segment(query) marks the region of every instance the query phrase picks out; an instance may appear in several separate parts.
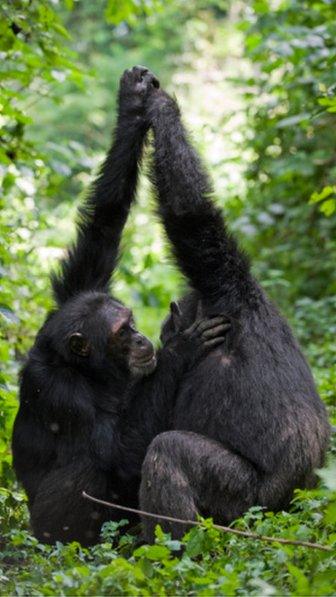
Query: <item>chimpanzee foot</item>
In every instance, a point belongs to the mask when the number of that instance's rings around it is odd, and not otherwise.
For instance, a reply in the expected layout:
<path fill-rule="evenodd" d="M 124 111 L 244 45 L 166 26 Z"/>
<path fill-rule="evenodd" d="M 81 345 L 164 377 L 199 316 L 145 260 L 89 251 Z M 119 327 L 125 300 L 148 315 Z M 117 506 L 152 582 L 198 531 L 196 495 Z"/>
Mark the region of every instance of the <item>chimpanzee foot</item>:
<path fill-rule="evenodd" d="M 154 89 L 158 89 L 160 85 L 159 81 L 151 71 L 143 66 L 134 66 L 134 67 L 125 71 L 120 79 L 119 100 L 120 110 L 128 112 L 136 112 L 140 113 L 143 112 L 147 98 Z"/>
<path fill-rule="evenodd" d="M 135 81 L 135 91 L 141 93 L 149 91 L 154 87 L 154 88 L 158 89 L 160 86 L 159 80 L 157 78 L 150 70 L 143 66 L 134 66 L 130 71 L 134 81 Z"/>

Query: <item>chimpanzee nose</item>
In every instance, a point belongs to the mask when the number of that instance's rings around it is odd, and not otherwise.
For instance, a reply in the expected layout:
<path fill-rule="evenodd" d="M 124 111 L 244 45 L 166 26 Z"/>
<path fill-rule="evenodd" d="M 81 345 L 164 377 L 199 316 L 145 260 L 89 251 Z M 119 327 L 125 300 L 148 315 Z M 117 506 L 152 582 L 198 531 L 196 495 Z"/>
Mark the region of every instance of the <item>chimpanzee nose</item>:
<path fill-rule="evenodd" d="M 134 340 L 136 346 L 137 352 L 143 356 L 144 357 L 150 356 L 152 354 L 153 350 L 153 346 L 151 342 L 144 336 L 140 334 L 138 334 Z"/>

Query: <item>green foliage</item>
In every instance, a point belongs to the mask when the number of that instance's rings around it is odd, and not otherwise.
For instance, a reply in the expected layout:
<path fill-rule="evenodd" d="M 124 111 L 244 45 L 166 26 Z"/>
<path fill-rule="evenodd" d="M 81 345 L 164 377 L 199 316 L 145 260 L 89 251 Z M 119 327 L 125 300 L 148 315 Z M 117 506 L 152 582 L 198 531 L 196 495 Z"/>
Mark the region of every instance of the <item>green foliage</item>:
<path fill-rule="evenodd" d="M 36 197 L 46 195 L 50 190 L 51 173 L 45 158 L 37 145 L 29 140 L 26 132 L 32 121 L 28 111 L 30 105 L 42 97 L 52 94 L 55 86 L 59 86 L 62 79 L 68 79 L 77 84 L 81 82 L 80 72 L 72 60 L 72 53 L 64 47 L 64 41 L 70 37 L 58 16 L 49 4 L 43 1 L 14 0 L 2 3 L 0 10 L 1 15 L 0 36 L 1 69 L 0 74 L 1 138 L 0 161 L 0 179 L 2 191 L 0 202 L 0 292 L 0 356 L 2 364 L 0 375 L 0 424 L 2 431 L 0 442 L 0 471 L 5 481 L 11 480 L 8 440 L 16 408 L 15 389 L 19 363 L 27 349 L 32 330 L 38 326 L 43 312 L 49 304 L 45 275 L 34 253 L 38 247 L 38 230 L 45 230 L 48 224 L 45 215 L 40 212 Z"/>
<path fill-rule="evenodd" d="M 105 12 L 106 21 L 116 24 L 123 22 L 136 22 L 136 18 L 140 15 L 156 13 L 161 8 L 163 3 L 162 0 L 124 0 L 122 3 L 117 0 L 108 0 Z"/>
<path fill-rule="evenodd" d="M 86 550 L 75 543 L 65 546 L 58 544 L 53 547 L 41 545 L 29 535 L 22 524 L 22 495 L 3 490 L 0 496 L 4 533 L 0 559 L 2 588 L 0 594 L 79 595 L 263 595 L 291 594 L 296 595 L 333 595 L 335 590 L 335 550 L 328 552 L 277 543 L 271 544 L 253 539 L 242 539 L 215 529 L 210 520 L 204 521 L 202 527 L 192 528 L 181 542 L 173 541 L 157 527 L 155 545 L 136 547 L 136 536 L 119 534 L 124 522 L 105 524 L 102 544 Z M 260 508 L 253 508 L 234 525 L 242 530 L 280 538 L 314 542 L 319 541 L 328 546 L 335 546 L 336 499 L 334 471 L 328 469 L 323 473 L 325 487 L 315 492 L 297 492 L 291 513 L 263 514 Z"/>
<path fill-rule="evenodd" d="M 334 17 L 336 6 L 335 1 L 286 0 L 278 3 L 257 0 L 252 2 L 241 27 L 245 35 L 245 54 L 254 63 L 247 81 L 248 122 L 251 128 L 247 141 L 250 151 L 250 162 L 247 173 L 249 181 L 248 194 L 248 207 L 244 212 L 245 221 L 252 232 L 247 244 L 249 250 L 258 256 L 260 276 L 267 279 L 269 268 L 280 271 L 272 282 L 272 288 L 284 305 L 302 295 L 318 298 L 336 293 L 334 265 L 336 257 L 335 226 L 336 221 L 334 189 L 336 170 L 334 155 L 335 99 L 335 86 L 334 65 L 336 54 L 336 22 Z"/>
<path fill-rule="evenodd" d="M 257 0 L 247 3 L 243 21 L 237 26 L 236 6 L 228 13 L 228 2 L 220 0 L 110 1 L 3 0 L 0 9 L 0 96 L 1 116 L 0 178 L 2 186 L 0 205 L 0 479 L 0 594 L 5 595 L 261 595 L 335 595 L 335 551 L 328 552 L 251 540 L 219 532 L 207 521 L 190 531 L 181 544 L 164 535 L 158 527 L 156 545 L 139 547 L 136 535 L 122 535 L 123 522 L 105 524 L 100 545 L 87 550 L 75 545 L 41 546 L 29 533 L 26 499 L 16 486 L 10 464 L 10 432 L 17 405 L 17 376 L 24 357 L 51 303 L 48 275 L 72 235 L 76 206 L 109 141 L 105 133 L 112 128 L 118 79 L 123 69 L 137 63 L 149 65 L 177 95 L 213 174 L 221 205 L 227 206 L 230 222 L 252 257 L 260 280 L 287 313 L 313 366 L 320 392 L 335 423 L 336 351 L 335 252 L 335 162 L 334 158 L 335 88 L 333 63 L 336 54 L 334 0 L 284 0 L 280 2 Z M 156 340 L 168 303 L 180 292 L 181 278 L 169 262 L 162 232 L 148 204 L 149 184 L 143 179 L 137 204 L 126 230 L 123 253 L 114 289 L 117 295 L 135 309 L 141 329 Z M 322 481 L 319 490 L 297 492 L 290 512 L 273 514 L 254 508 L 234 525 L 238 528 L 272 536 L 323 543 L 334 547 L 336 536 L 335 470 L 332 462 L 320 473 Z M 245 71 L 244 95 L 233 77 Z"/>
<path fill-rule="evenodd" d="M 321 192 L 314 192 L 311 196 L 310 203 L 320 203 L 320 211 L 327 216 L 331 216 L 335 212 L 336 208 L 336 201 L 335 197 L 336 191 L 336 186 L 329 186 L 324 187 Z"/>

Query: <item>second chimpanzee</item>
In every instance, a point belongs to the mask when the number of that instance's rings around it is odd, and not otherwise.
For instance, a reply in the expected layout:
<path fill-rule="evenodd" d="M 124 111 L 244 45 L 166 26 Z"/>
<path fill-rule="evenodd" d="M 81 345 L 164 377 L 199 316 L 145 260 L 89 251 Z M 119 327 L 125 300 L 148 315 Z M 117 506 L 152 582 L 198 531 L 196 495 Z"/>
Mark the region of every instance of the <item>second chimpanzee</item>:
<path fill-rule="evenodd" d="M 288 506 L 295 487 L 310 487 L 314 482 L 314 470 L 322 465 L 328 442 L 329 430 L 325 408 L 317 393 L 310 370 L 289 327 L 253 277 L 247 260 L 227 230 L 221 214 L 211 200 L 211 186 L 181 122 L 177 103 L 160 89 L 156 89 L 147 103 L 147 113 L 154 132 L 154 155 L 153 178 L 158 194 L 159 210 L 178 264 L 194 290 L 180 301 L 185 325 L 191 325 L 200 299 L 207 316 L 223 312 L 237 322 L 230 352 L 220 346 L 184 375 L 178 390 L 172 423 L 172 430 L 157 436 L 149 448 L 144 462 L 140 496 L 141 509 L 184 519 L 195 519 L 197 513 L 213 517 L 217 522 L 228 523 L 255 504 L 276 510 Z M 152 540 L 154 522 L 144 517 L 147 539 Z M 184 529 L 180 524 L 163 524 L 179 537 Z M 164 325 L 164 336 L 170 332 L 171 318 Z"/>
<path fill-rule="evenodd" d="M 131 311 L 109 294 L 109 282 L 117 261 L 120 237 L 135 192 L 138 168 L 144 137 L 148 127 L 144 107 L 149 94 L 158 86 L 158 80 L 144 68 L 135 67 L 122 76 L 119 98 L 119 114 L 113 143 L 101 171 L 82 209 L 75 244 L 63 261 L 60 273 L 53 277 L 53 289 L 58 306 L 47 318 L 37 337 L 21 376 L 20 405 L 15 422 L 13 436 L 14 468 L 27 493 L 33 530 L 38 539 L 45 542 L 77 540 L 86 545 L 97 542 L 102 522 L 119 516 L 118 512 L 96 506 L 82 498 L 83 489 L 103 499 L 118 501 L 125 505 L 137 506 L 141 466 L 147 446 L 157 433 L 169 427 L 169 415 L 179 378 L 205 352 L 222 343 L 229 325 L 223 317 L 204 318 L 196 315 L 191 325 L 181 329 L 181 318 L 173 306 L 174 332 L 156 357 L 151 343 L 136 330 Z"/>

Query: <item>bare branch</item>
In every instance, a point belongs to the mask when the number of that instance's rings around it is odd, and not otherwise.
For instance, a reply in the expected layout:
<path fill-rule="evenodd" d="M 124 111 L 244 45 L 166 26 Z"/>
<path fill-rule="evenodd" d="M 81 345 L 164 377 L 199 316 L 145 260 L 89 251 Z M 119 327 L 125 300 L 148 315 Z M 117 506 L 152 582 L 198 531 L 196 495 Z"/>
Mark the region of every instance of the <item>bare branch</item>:
<path fill-rule="evenodd" d="M 300 541 L 261 535 L 254 533 L 235 529 L 217 524 L 213 524 L 213 527 L 223 532 L 237 535 L 243 537 L 268 542 L 299 546 L 331 552 L 332 548 L 328 546 L 320 544 L 304 541 Z M 194 526 L 203 526 L 201 522 L 197 521 L 180 519 L 169 516 L 151 513 L 137 509 L 124 506 L 99 499 L 92 496 L 83 491 L 81 495 L 85 498 L 102 505 L 124 511 L 133 513 L 150 518 L 160 519 L 170 522 Z"/>

